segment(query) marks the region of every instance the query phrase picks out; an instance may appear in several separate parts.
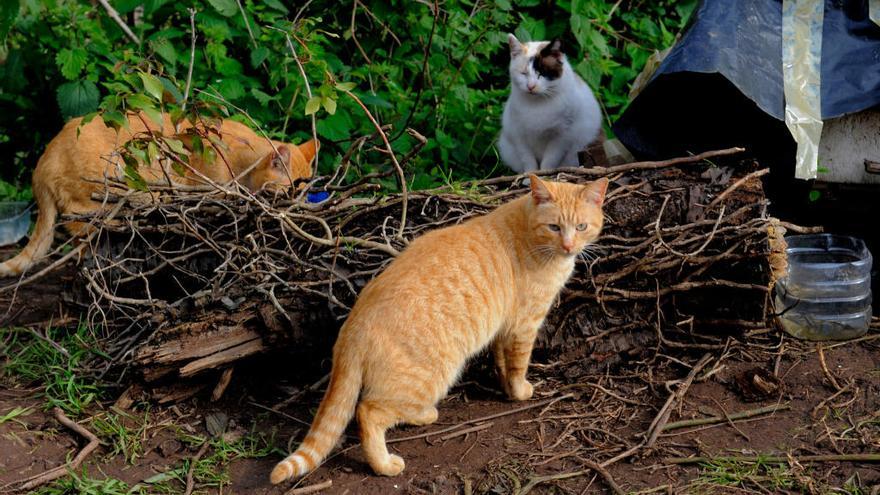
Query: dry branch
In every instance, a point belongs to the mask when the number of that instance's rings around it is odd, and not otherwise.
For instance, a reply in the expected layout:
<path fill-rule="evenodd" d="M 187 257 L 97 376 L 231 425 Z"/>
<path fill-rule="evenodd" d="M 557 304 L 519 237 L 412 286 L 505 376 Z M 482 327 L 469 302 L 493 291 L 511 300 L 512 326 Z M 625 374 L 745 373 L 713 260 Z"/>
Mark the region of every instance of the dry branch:
<path fill-rule="evenodd" d="M 57 421 L 66 427 L 72 430 L 90 442 L 69 462 L 32 477 L 19 481 L 8 486 L 21 485 L 14 488 L 17 490 L 30 490 L 64 476 L 70 472 L 76 470 L 89 455 L 99 446 L 100 442 L 96 436 L 80 425 L 68 418 L 60 408 L 54 407 L 54 415 Z"/>
<path fill-rule="evenodd" d="M 328 346 L 361 288 L 414 238 L 429 230 L 455 224 L 485 212 L 526 191 L 520 175 L 450 185 L 429 191 L 390 192 L 379 180 L 395 175 L 402 185 L 400 173 L 426 140 L 413 130 L 414 149 L 398 162 L 388 150 L 387 127 L 377 125 L 374 134 L 355 139 L 335 174 L 311 179 L 307 185 L 310 192 L 326 192 L 330 197 L 319 203 L 308 202 L 302 191 L 287 195 L 253 194 L 237 186 L 214 184 L 182 188 L 150 183 L 156 200 L 138 203 L 116 193 L 104 197 L 113 216 L 102 212 L 69 218 L 101 226 L 97 234 L 87 240 L 75 300 L 88 308 L 89 323 L 106 331 L 106 350 L 115 369 L 134 366 L 147 381 L 221 371 L 241 359 L 270 350 Z M 769 290 L 767 203 L 760 182 L 761 169 L 750 161 L 725 163 L 718 160 L 743 151 L 736 148 L 658 162 L 640 162 L 605 168 L 571 168 L 540 172 L 555 179 L 580 183 L 604 176 L 612 180 L 605 208 L 606 223 L 601 241 L 587 249 L 548 319 L 537 346 L 541 349 L 582 349 L 590 355 L 587 366 L 602 367 L 659 345 L 681 349 L 721 349 L 725 344 L 718 336 L 764 326 Z M 366 152 L 382 157 L 386 167 L 359 175 L 357 166 Z M 705 158 L 713 158 L 733 173 L 711 174 Z M 114 190 L 125 190 L 125 184 L 109 181 Z M 730 177 L 715 183 L 713 176 Z M 710 214 L 706 205 L 718 205 Z"/>

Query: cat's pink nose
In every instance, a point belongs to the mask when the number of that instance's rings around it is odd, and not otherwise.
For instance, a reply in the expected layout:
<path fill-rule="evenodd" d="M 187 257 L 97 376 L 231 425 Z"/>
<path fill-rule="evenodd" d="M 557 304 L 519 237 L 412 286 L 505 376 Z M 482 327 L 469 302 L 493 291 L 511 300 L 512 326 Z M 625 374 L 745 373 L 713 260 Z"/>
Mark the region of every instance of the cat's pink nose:
<path fill-rule="evenodd" d="M 564 243 L 563 242 L 562 247 L 565 252 L 571 254 L 574 249 L 574 245 L 572 244 Z"/>
<path fill-rule="evenodd" d="M 533 92 L 536 87 L 536 83 L 528 83 L 527 85 L 527 89 L 531 92 Z"/>

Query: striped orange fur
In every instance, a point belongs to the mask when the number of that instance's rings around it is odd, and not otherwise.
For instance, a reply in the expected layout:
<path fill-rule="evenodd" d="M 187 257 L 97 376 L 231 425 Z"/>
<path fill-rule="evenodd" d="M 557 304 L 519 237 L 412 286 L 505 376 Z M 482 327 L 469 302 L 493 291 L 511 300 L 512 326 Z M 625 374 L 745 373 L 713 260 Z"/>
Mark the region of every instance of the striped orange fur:
<path fill-rule="evenodd" d="M 123 161 L 115 151 L 137 135 L 150 131 L 159 133 L 159 127 L 146 117 L 131 114 L 129 118 L 129 128 L 118 131 L 105 125 L 99 117 L 82 126 L 80 117 L 73 119 L 52 139 L 38 162 L 33 175 L 33 192 L 39 211 L 36 226 L 26 247 L 16 256 L 0 264 L 0 277 L 20 274 L 46 254 L 51 247 L 57 214 L 92 212 L 101 207 L 101 202 L 92 199 L 93 193 L 102 193 L 104 176 L 122 176 Z M 269 185 L 290 186 L 292 179 L 311 176 L 310 163 L 315 155 L 318 144 L 314 139 L 298 146 L 276 141 L 269 142 L 246 126 L 235 121 L 227 120 L 220 125 L 220 138 L 227 147 L 217 147 L 219 157 L 208 165 L 196 156 L 191 157 L 190 164 L 197 174 L 190 171 L 186 177 L 181 177 L 174 172 L 166 170 L 168 176 L 178 182 L 190 184 L 199 183 L 202 175 L 215 182 L 224 183 L 238 177 L 242 185 L 254 191 Z M 158 163 L 140 166 L 139 171 L 146 180 L 161 180 L 165 175 Z M 67 230 L 73 235 L 85 235 L 87 228 L 82 223 L 67 223 Z M 172 137 L 174 129 L 169 116 L 165 114 L 161 135 Z M 189 140 L 184 136 L 179 136 L 185 142 Z M 187 122 L 182 128 L 192 127 Z"/>
<path fill-rule="evenodd" d="M 604 179 L 584 185 L 542 181 L 534 175 L 530 176 L 531 193 L 459 225 L 432 231 L 413 241 L 387 269 L 364 288 L 342 328 L 334 347 L 330 384 L 311 427 L 300 447 L 276 466 L 269 477 L 273 484 L 311 472 L 333 449 L 351 418 L 356 414 L 365 457 L 376 474 L 394 476 L 404 470 L 404 459 L 388 453 L 385 442 L 385 430 L 399 423 L 422 425 L 434 422 L 438 414 L 435 406 L 457 379 L 468 358 L 491 344 L 503 389 L 512 400 L 530 399 L 534 388 L 525 378 L 535 337 L 556 296 L 573 271 L 576 255 L 599 236 L 603 223 L 602 206 L 608 181 Z"/>

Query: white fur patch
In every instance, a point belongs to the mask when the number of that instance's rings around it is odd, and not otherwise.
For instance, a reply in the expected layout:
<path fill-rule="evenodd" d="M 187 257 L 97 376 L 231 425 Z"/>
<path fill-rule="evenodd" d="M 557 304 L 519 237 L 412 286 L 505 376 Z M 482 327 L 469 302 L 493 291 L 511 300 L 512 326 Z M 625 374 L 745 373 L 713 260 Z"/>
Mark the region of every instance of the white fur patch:
<path fill-rule="evenodd" d="M 295 476 L 299 476 L 303 474 L 307 471 L 307 467 L 305 461 L 301 456 L 297 455 L 293 455 L 290 459 L 296 466 L 296 471 Z"/>

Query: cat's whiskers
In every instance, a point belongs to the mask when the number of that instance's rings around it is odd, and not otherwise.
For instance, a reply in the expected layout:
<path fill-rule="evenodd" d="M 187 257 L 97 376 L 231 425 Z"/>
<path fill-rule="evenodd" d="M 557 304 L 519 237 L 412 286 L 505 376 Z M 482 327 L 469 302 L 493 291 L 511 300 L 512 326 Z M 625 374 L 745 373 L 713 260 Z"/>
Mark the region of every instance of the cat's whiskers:
<path fill-rule="evenodd" d="M 578 254 L 578 258 L 586 264 L 589 265 L 595 262 L 604 255 L 607 250 L 605 246 L 602 246 L 593 244 L 589 244 L 582 249 Z"/>
<path fill-rule="evenodd" d="M 542 265 L 546 265 L 556 254 L 556 250 L 552 245 L 542 244 L 530 246 L 528 254 Z"/>

